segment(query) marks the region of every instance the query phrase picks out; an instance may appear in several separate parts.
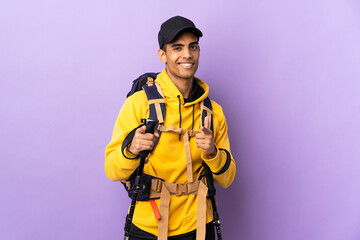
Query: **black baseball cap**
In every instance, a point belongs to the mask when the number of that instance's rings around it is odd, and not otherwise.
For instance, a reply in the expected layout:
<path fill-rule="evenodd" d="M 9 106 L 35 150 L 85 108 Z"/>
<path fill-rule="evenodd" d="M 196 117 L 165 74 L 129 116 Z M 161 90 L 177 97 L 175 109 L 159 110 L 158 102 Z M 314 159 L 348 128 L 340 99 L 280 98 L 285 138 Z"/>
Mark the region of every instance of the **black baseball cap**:
<path fill-rule="evenodd" d="M 176 16 L 169 19 L 162 24 L 160 30 L 158 34 L 158 40 L 160 49 L 161 48 L 166 44 L 171 42 L 176 38 L 179 33 L 185 30 L 188 30 L 194 33 L 198 38 L 203 36 L 202 32 L 197 28 L 196 27 L 194 23 L 190 20 L 181 16 Z"/>

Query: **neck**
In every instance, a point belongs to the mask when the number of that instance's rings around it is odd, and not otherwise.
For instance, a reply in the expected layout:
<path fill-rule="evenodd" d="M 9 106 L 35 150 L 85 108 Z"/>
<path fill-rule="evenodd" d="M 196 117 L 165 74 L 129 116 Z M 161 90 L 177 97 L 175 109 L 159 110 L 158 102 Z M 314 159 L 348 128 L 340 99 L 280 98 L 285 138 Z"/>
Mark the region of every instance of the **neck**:
<path fill-rule="evenodd" d="M 185 99 L 188 98 L 192 89 L 193 83 L 193 77 L 192 77 L 188 79 L 176 78 L 168 74 L 168 75 L 172 81 L 178 89 L 182 95 Z"/>

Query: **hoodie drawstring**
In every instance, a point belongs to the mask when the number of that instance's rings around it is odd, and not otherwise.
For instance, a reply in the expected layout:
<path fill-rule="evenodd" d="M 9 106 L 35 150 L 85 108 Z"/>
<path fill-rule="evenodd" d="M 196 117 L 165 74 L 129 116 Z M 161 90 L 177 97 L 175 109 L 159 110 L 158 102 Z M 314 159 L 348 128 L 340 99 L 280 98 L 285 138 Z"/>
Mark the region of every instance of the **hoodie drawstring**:
<path fill-rule="evenodd" d="M 179 102 L 179 116 L 180 114 L 179 128 L 181 128 L 181 120 L 182 122 L 181 113 L 181 104 L 180 95 L 177 95 Z M 179 134 L 179 141 L 181 141 L 181 134 Z"/>
<path fill-rule="evenodd" d="M 181 102 L 180 95 L 177 95 L 179 102 L 179 117 L 180 115 L 179 124 L 179 128 L 181 128 L 182 117 L 181 116 Z M 191 130 L 195 129 L 194 128 L 194 112 L 195 104 L 193 105 L 192 120 L 192 128 Z M 179 134 L 179 141 L 181 141 L 181 134 Z M 191 137 L 192 136 L 189 136 L 189 141 Z"/>
<path fill-rule="evenodd" d="M 194 128 L 194 113 L 195 103 L 193 106 L 192 122 L 192 131 Z"/>

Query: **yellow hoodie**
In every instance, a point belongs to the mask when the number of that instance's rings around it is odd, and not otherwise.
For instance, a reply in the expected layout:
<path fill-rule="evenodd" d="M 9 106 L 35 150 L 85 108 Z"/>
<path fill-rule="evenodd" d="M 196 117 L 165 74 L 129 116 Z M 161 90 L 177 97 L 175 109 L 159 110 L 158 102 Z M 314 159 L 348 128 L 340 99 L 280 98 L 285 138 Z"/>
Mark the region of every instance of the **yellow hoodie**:
<path fill-rule="evenodd" d="M 121 148 L 123 140 L 132 130 L 141 124 L 141 119 L 149 117 L 149 107 L 145 91 L 140 91 L 127 98 L 121 109 L 114 127 L 112 138 L 105 151 L 105 171 L 108 178 L 113 181 L 127 180 L 138 166 L 140 159 L 131 160 L 124 157 Z M 187 183 L 186 156 L 183 141 L 179 139 L 179 135 L 173 133 L 163 132 L 158 143 L 144 167 L 144 173 L 152 175 L 171 183 Z M 163 126 L 172 126 L 179 127 L 180 117 L 181 115 L 181 128 L 191 130 L 194 122 L 194 130 L 200 131 L 200 103 L 208 96 L 209 88 L 207 84 L 196 77 L 197 82 L 205 92 L 201 97 L 192 102 L 184 103 L 183 96 L 171 80 L 164 69 L 157 77 L 155 81 L 160 84 L 166 100 L 166 114 Z M 197 195 L 185 195 L 181 196 L 171 195 L 170 201 L 169 216 L 168 236 L 172 236 L 186 233 L 196 229 Z M 201 148 L 197 148 L 195 136 L 190 139 L 190 146 L 194 179 L 198 178 L 201 173 L 202 167 L 201 162 L 205 161 L 213 173 L 217 173 L 224 167 L 226 160 L 226 155 L 224 151 L 218 150 L 216 156 L 212 159 L 207 159 Z M 132 222 L 139 228 L 154 235 L 158 235 L 158 222 L 155 218 L 150 202 L 137 201 Z M 214 143 L 217 149 L 222 148 L 230 152 L 230 146 L 227 131 L 227 123 L 221 106 L 211 100 L 213 112 Z M 234 160 L 232 156 L 229 168 L 223 173 L 219 175 L 214 175 L 214 182 L 224 188 L 228 187 L 232 182 L 235 176 L 236 169 Z M 213 220 L 210 200 L 207 200 L 207 223 Z M 125 149 L 124 154 L 129 158 L 136 157 Z M 159 207 L 159 198 L 155 202 Z"/>

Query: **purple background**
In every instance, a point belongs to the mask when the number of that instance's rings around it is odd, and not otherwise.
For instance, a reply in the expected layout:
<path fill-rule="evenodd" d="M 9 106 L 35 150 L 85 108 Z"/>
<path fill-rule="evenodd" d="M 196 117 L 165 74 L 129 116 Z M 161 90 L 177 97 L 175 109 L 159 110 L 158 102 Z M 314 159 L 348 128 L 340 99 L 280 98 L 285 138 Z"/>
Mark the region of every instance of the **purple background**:
<path fill-rule="evenodd" d="M 231 187 L 225 190 L 218 188 L 218 201 L 224 239 L 263 240 L 360 240 L 360 232 L 360 4 L 357 0 L 279 1 L 158 1 L 12 0 L 0 2 L 0 103 L 1 111 L 0 144 L 0 239 L 56 239 L 122 239 L 125 213 L 130 202 L 120 183 L 112 183 L 107 179 L 103 168 L 105 147 L 110 140 L 116 117 L 130 87 L 130 81 L 146 71 L 161 71 L 163 67 L 157 56 L 157 33 L 161 23 L 168 18 L 178 14 L 191 18 L 202 31 L 200 66 L 197 75 L 210 85 L 210 96 L 222 105 L 227 116 L 232 152 L 237 162 L 237 175 Z"/>

